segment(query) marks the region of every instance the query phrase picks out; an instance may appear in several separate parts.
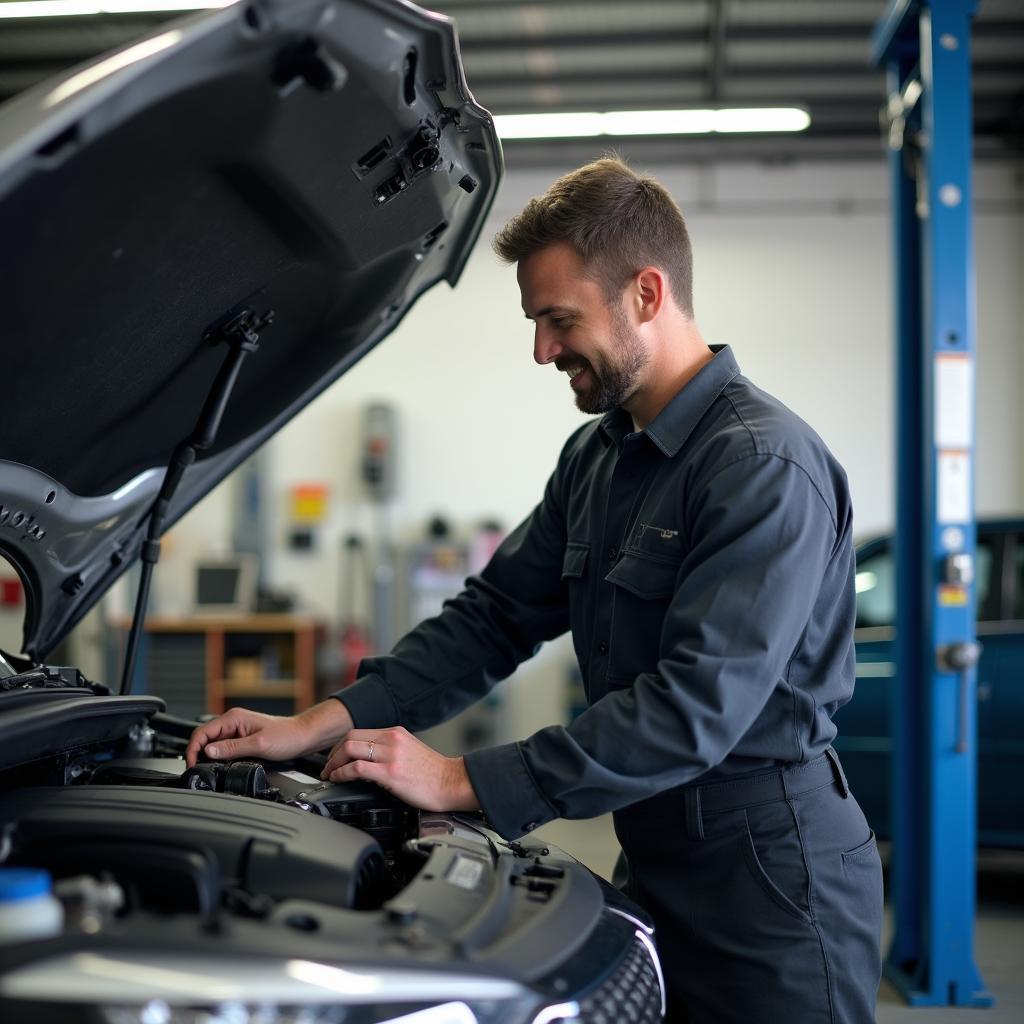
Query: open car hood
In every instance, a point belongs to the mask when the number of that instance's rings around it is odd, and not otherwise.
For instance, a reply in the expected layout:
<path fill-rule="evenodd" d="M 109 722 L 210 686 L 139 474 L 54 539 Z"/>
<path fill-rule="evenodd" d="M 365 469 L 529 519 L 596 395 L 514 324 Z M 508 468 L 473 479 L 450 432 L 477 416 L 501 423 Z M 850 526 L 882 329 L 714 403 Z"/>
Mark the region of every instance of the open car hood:
<path fill-rule="evenodd" d="M 501 151 L 491 120 L 466 87 L 452 22 L 397 0 L 251 0 L 164 26 L 158 33 L 29 91 L 0 108 L 0 292 L 3 298 L 3 426 L 0 430 L 0 549 L 22 577 L 27 601 L 23 650 L 41 660 L 139 555 L 146 521 L 175 446 L 190 434 L 225 358 L 218 328 L 238 316 L 274 316 L 241 369 L 214 443 L 186 471 L 164 522 L 172 525 L 230 471 L 394 328 L 417 297 L 441 279 L 455 284 L 494 197 L 501 174 Z"/>

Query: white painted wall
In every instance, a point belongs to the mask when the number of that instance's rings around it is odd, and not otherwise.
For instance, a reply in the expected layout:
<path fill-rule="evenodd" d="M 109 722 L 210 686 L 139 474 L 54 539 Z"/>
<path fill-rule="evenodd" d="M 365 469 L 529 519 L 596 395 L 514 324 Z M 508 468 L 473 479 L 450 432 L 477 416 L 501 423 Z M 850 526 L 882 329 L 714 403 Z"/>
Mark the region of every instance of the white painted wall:
<path fill-rule="evenodd" d="M 684 207 L 695 247 L 695 314 L 708 342 L 731 344 L 745 373 L 808 419 L 831 446 L 850 473 L 860 535 L 888 528 L 893 516 L 892 256 L 889 233 L 887 169 L 879 164 L 828 164 L 655 170 Z M 487 229 L 456 290 L 441 286 L 423 298 L 399 329 L 271 442 L 272 487 L 278 529 L 283 529 L 287 488 L 294 483 L 325 480 L 332 488 L 331 528 L 369 530 L 373 518 L 357 478 L 361 408 L 371 400 L 389 401 L 400 411 L 401 493 L 390 514 L 398 535 L 414 535 L 431 512 L 442 511 L 466 525 L 492 515 L 512 524 L 534 504 L 565 436 L 581 421 L 563 376 L 531 362 L 531 327 L 521 316 L 513 268 L 500 267 L 484 241 L 558 172 L 513 175 L 506 179 Z M 1024 509 L 1024 462 L 1018 452 L 1024 429 L 1018 391 L 1024 379 L 1024 171 L 986 163 L 976 171 L 976 234 L 978 297 L 978 509 L 981 514 Z M 300 587 L 313 607 L 330 613 L 335 605 L 334 559 L 274 553 L 272 570 L 276 581 Z M 229 504 L 223 487 L 176 529 L 182 554 L 210 540 L 209 519 L 227 520 Z"/>
<path fill-rule="evenodd" d="M 695 248 L 697 318 L 709 342 L 732 344 L 745 373 L 805 417 L 832 447 L 849 471 L 861 535 L 889 527 L 893 513 L 892 257 L 889 234 L 887 170 L 877 165 L 816 165 L 660 171 L 687 214 Z M 278 512 L 289 484 L 326 479 L 337 499 L 332 518 L 339 529 L 370 527 L 369 509 L 357 481 L 359 418 L 364 403 L 378 398 L 395 404 L 401 415 L 401 494 L 391 514 L 399 534 L 415 533 L 428 515 L 440 509 L 466 525 L 488 515 L 514 522 L 534 505 L 564 437 L 581 421 L 563 375 L 531 362 L 531 327 L 521 316 L 513 268 L 501 267 L 484 243 L 475 252 L 456 291 L 442 287 L 425 297 L 396 332 L 271 443 Z M 1020 286 L 1024 279 L 1024 186 L 1009 168 L 985 166 L 978 169 L 976 231 L 978 286 L 979 437 L 978 506 L 980 514 L 1024 509 L 1024 462 L 1018 452 L 1024 429 L 1018 390 L 1024 379 L 1024 320 Z M 309 587 L 310 599 L 328 610 L 333 594 L 330 561 L 278 554 L 273 568 L 278 579 Z M 551 180 L 553 173 L 510 176 L 504 186 L 484 239 Z M 1013 215 L 991 206 L 999 198 L 1018 202 Z"/>
<path fill-rule="evenodd" d="M 441 511 L 466 528 L 488 516 L 513 524 L 534 505 L 565 437 L 580 421 L 564 377 L 531 361 L 532 334 L 520 311 L 513 269 L 499 265 L 486 244 L 493 232 L 564 168 L 508 176 L 486 231 L 456 291 L 441 287 L 424 298 L 398 331 L 272 441 L 270 478 L 276 547 L 271 562 L 272 581 L 301 593 L 312 609 L 331 617 L 338 606 L 338 538 L 352 530 L 371 531 L 372 513 L 357 481 L 361 409 L 371 399 L 392 402 L 401 416 L 400 495 L 389 516 L 398 537 L 417 536 L 428 516 Z M 889 528 L 893 518 L 893 413 L 892 272 L 887 167 L 881 158 L 876 164 L 823 164 L 654 169 L 683 206 L 694 239 L 696 316 L 709 342 L 731 344 L 745 373 L 805 417 L 832 447 L 849 472 L 860 536 Z M 975 222 L 978 276 L 978 509 L 981 514 L 1024 510 L 1024 415 L 1017 395 L 1024 380 L 1024 320 L 1020 285 L 1024 280 L 1024 188 L 1019 168 L 985 165 L 977 168 Z M 511 739 L 559 716 L 570 650 L 565 641 L 550 646 L 508 686 L 501 731 Z M 289 485 L 322 480 L 332 487 L 331 543 L 317 556 L 290 554 L 281 549 Z M 210 539 L 209 519 L 227 520 L 229 504 L 223 487 L 176 529 L 174 560 L 179 564 Z M 450 731 L 437 741 L 454 746 Z"/>
<path fill-rule="evenodd" d="M 487 244 L 496 229 L 565 168 L 509 175 L 486 231 L 456 290 L 441 286 L 423 299 L 397 331 L 271 442 L 269 479 L 275 546 L 269 565 L 273 583 L 294 589 L 311 609 L 330 618 L 337 612 L 339 539 L 347 532 L 371 530 L 371 508 L 357 482 L 361 410 L 371 400 L 389 401 L 401 414 L 400 494 L 389 515 L 399 538 L 417 536 L 428 516 L 440 511 L 464 527 L 494 516 L 511 526 L 535 504 L 565 436 L 581 421 L 563 374 L 532 363 L 532 330 L 521 314 L 513 269 L 499 266 Z M 848 469 L 860 536 L 888 528 L 893 518 L 893 440 L 892 271 L 887 168 L 882 159 L 870 164 L 735 165 L 652 169 L 678 199 L 689 221 L 695 252 L 696 316 L 708 342 L 732 344 L 744 373 L 798 412 L 817 429 Z M 1019 166 L 986 164 L 977 167 L 975 228 L 978 280 L 978 511 L 982 514 L 1024 510 L 1024 421 L 1019 394 L 1024 381 L 1024 174 Z M 224 484 L 176 528 L 157 577 L 156 602 L 164 611 L 183 610 L 189 600 L 192 560 L 229 544 L 229 484 Z M 552 646 L 510 691 L 503 729 L 511 738 L 558 716 L 568 646 Z M 307 482 L 327 482 L 333 494 L 325 546 L 313 556 L 283 551 L 288 487 Z"/>

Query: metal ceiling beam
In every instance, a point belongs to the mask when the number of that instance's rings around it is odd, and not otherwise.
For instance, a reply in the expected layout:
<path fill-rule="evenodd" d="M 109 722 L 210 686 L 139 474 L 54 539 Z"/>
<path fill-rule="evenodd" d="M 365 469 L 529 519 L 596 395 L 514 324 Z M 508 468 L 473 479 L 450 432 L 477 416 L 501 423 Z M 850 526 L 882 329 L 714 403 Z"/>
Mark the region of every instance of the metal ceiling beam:
<path fill-rule="evenodd" d="M 700 81 L 706 84 L 709 95 L 712 91 L 707 68 L 699 66 L 687 67 L 660 65 L 651 66 L 623 64 L 616 66 L 601 65 L 599 61 L 581 67 L 559 68 L 557 54 L 551 55 L 551 71 L 544 72 L 536 71 L 511 72 L 503 62 L 494 70 L 488 66 L 488 58 L 477 51 L 467 50 L 463 53 L 468 77 L 477 88 L 483 83 L 508 83 L 512 81 L 533 84 L 556 84 L 560 82 L 602 81 L 620 79 L 645 81 L 660 77 L 670 81 Z M 859 62 L 835 62 L 819 64 L 794 64 L 783 67 L 775 63 L 763 62 L 739 64 L 726 60 L 721 63 L 714 92 L 721 96 L 726 84 L 755 78 L 768 82 L 775 79 L 786 83 L 784 88 L 793 89 L 792 83 L 798 83 L 797 88 L 807 91 L 807 99 L 812 99 L 818 82 L 822 80 L 838 80 L 870 83 L 872 88 L 884 88 L 884 74 Z M 1024 88 L 1024 64 L 1020 60 L 1000 59 L 974 63 L 973 74 L 982 79 L 996 75 L 1017 76 Z"/>
<path fill-rule="evenodd" d="M 541 37 L 534 34 L 509 32 L 496 41 L 490 36 L 474 37 L 473 33 L 460 30 L 460 40 L 463 46 L 476 52 L 517 50 L 542 46 L 548 49 L 575 49 L 593 46 L 639 46 L 670 43 L 690 43 L 707 44 L 710 32 L 707 27 L 688 29 L 669 28 L 661 30 L 644 27 L 632 31 L 618 31 L 608 32 L 583 30 L 563 33 L 557 32 L 546 33 Z M 766 25 L 756 26 L 739 26 L 730 21 L 728 32 L 729 42 L 800 42 L 810 48 L 825 42 L 854 42 L 863 44 L 867 53 L 868 33 L 863 25 L 822 25 L 809 23 L 795 26 Z M 1024 39 L 1024 21 L 1002 20 L 979 25 L 975 33 L 975 39 L 1004 38 L 1010 36 Z"/>
<path fill-rule="evenodd" d="M 711 0 L 709 43 L 710 51 L 708 66 L 708 98 L 714 104 L 720 97 L 726 57 L 727 0 Z"/>
<path fill-rule="evenodd" d="M 708 71 L 702 68 L 630 67 L 585 67 L 519 75 L 503 68 L 490 71 L 485 63 L 466 54 L 467 75 L 477 91 L 485 84 L 556 85 L 560 83 L 592 82 L 596 84 L 616 80 L 633 81 L 700 82 L 708 92 Z M 808 99 L 813 98 L 818 83 L 824 80 L 860 83 L 875 89 L 884 88 L 884 74 L 860 66 L 791 68 L 783 69 L 770 65 L 750 65 L 739 68 L 728 64 L 716 90 L 720 97 L 730 83 L 741 83 L 750 79 L 768 82 L 777 79 L 785 83 L 784 89 L 791 90 L 796 82 L 798 90 L 807 94 Z M 1019 64 L 997 65 L 999 72 L 1019 72 L 1024 83 L 1024 71 Z"/>
<path fill-rule="evenodd" d="M 435 0 L 431 6 L 432 10 L 451 15 L 457 18 L 460 14 L 469 10 L 475 10 L 479 12 L 488 12 L 499 8 L 503 10 L 537 7 L 540 2 L 544 7 L 580 9 L 580 0 Z M 621 0 L 588 0 L 586 7 L 593 10 L 604 8 L 617 10 L 622 8 Z M 661 5 L 668 9 L 676 6 L 680 0 L 661 0 Z"/>
<path fill-rule="evenodd" d="M 720 78 L 713 86 L 705 69 L 626 68 L 588 68 L 557 71 L 547 74 L 513 74 L 504 69 L 492 73 L 477 55 L 467 54 L 466 60 L 470 78 L 479 93 L 485 87 L 556 87 L 563 84 L 592 84 L 596 88 L 608 83 L 664 81 L 667 86 L 682 82 L 704 84 L 709 97 L 721 99 L 724 81 L 736 86 L 752 79 L 767 83 L 780 79 L 779 93 L 789 93 L 791 99 L 814 103 L 818 82 L 836 82 L 840 76 L 844 85 L 853 83 L 859 88 L 877 88 L 883 77 L 880 72 L 858 66 L 834 65 L 805 65 L 781 69 L 772 64 L 725 65 L 715 75 Z M 41 79 L 94 56 L 89 50 L 67 55 L 62 60 L 5 54 L 0 42 L 0 74 L 37 75 Z M 975 65 L 973 73 L 983 90 L 988 78 L 999 76 L 1019 80 L 1020 88 L 1024 92 L 1024 66 L 1019 61 L 999 60 Z"/>
<path fill-rule="evenodd" d="M 874 133 L 878 82 L 855 61 L 854 52 L 867 51 L 870 28 L 882 0 L 812 4 L 804 2 L 734 3 L 727 1 L 634 0 L 625 19 L 621 0 L 524 0 L 431 0 L 430 6 L 456 17 L 471 85 L 481 101 L 499 113 L 583 109 L 652 109 L 726 102 L 736 105 L 803 102 L 815 120 L 807 139 L 821 138 L 820 133 Z M 149 14 L 10 20 L 0 29 L 0 101 L 59 72 L 142 35 L 179 16 L 175 11 Z M 1022 146 L 1020 98 L 1024 93 L 1024 74 L 1014 62 L 1014 48 L 1024 45 L 1024 14 L 1012 0 L 986 0 L 974 29 L 975 42 L 987 40 L 992 59 L 986 58 L 983 45 L 975 50 L 975 116 L 977 128 L 1002 132 L 1007 141 Z M 814 54 L 824 46 L 838 52 L 834 61 Z M 661 71 L 647 55 L 653 50 Z M 606 54 L 618 54 L 612 67 Z"/>

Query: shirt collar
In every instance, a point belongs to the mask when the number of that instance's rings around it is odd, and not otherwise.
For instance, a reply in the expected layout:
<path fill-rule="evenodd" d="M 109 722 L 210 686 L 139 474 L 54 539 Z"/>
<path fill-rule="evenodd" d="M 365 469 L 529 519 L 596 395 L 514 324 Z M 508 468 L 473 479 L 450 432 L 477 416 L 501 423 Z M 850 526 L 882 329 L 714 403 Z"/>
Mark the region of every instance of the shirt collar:
<path fill-rule="evenodd" d="M 740 370 L 729 346 L 710 346 L 714 356 L 666 405 L 643 431 L 666 457 L 675 457 L 700 420 L 729 383 L 739 374 Z M 624 437 L 633 432 L 632 418 L 620 407 L 603 416 L 598 427 L 605 440 L 621 448 Z"/>

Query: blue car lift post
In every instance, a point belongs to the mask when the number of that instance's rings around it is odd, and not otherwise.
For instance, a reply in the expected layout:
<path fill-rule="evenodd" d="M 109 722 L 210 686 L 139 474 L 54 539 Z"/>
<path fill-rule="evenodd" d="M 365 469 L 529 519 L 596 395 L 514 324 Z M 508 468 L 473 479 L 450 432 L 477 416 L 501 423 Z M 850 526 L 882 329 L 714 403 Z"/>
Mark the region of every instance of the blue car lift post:
<path fill-rule="evenodd" d="M 893 0 L 874 31 L 873 60 L 886 68 L 895 243 L 898 456 L 896 553 L 897 615 L 893 738 L 893 853 L 890 873 L 895 932 L 885 965 L 886 976 L 911 1005 L 993 1005 L 974 961 L 976 837 L 976 733 L 975 540 L 973 478 L 975 309 L 971 213 L 972 127 L 969 31 L 976 0 Z"/>

